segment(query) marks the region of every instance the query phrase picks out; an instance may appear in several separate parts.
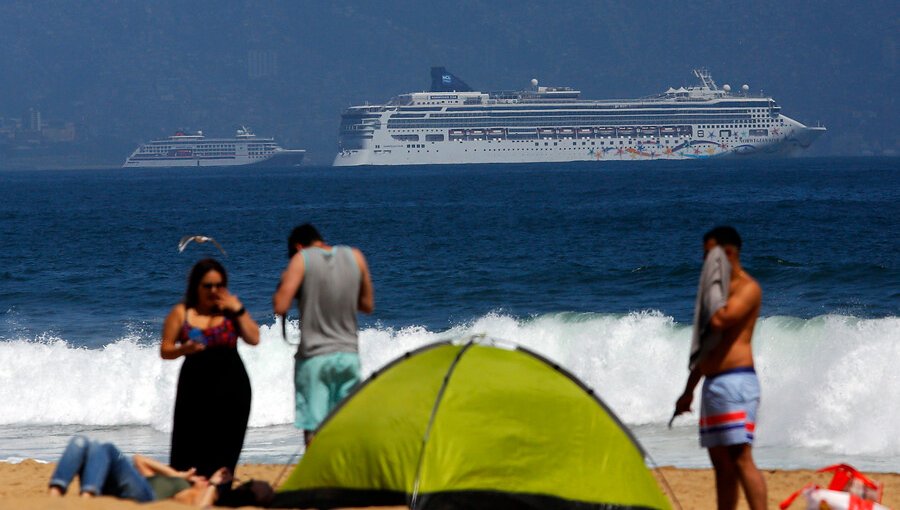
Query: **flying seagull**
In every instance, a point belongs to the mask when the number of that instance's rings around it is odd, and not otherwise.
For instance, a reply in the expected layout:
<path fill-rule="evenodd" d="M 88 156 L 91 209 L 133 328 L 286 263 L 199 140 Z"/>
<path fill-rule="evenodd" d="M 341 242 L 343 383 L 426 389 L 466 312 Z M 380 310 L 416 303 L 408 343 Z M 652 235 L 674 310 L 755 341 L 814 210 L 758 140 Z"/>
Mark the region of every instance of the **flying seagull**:
<path fill-rule="evenodd" d="M 179 243 L 178 248 L 179 252 L 183 252 L 188 243 L 194 241 L 198 243 L 202 243 L 211 242 L 221 251 L 223 255 L 227 257 L 227 254 L 220 244 L 214 239 L 210 237 L 199 235 L 193 236 L 186 236 L 182 237 Z"/>

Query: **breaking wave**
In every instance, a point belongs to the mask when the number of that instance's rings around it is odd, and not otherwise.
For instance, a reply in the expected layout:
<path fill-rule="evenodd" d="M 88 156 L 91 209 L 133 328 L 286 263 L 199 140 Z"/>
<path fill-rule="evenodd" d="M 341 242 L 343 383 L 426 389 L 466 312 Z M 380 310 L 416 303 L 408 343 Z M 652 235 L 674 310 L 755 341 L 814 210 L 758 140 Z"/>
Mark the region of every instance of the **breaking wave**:
<path fill-rule="evenodd" d="M 759 445 L 813 448 L 836 453 L 900 455 L 900 437 L 893 433 L 900 411 L 893 403 L 900 400 L 900 378 L 894 364 L 900 357 L 900 318 L 861 319 L 850 316 L 828 315 L 807 319 L 777 316 L 760 319 L 755 336 L 756 363 L 763 391 L 757 435 Z M 436 341 L 479 334 L 520 344 L 555 361 L 583 380 L 629 425 L 665 425 L 686 380 L 690 327 L 658 312 L 648 311 L 621 315 L 561 313 L 521 319 L 495 312 L 444 331 L 431 331 L 423 327 L 372 327 L 361 331 L 360 341 L 363 372 L 367 376 L 402 353 Z M 79 424 L 97 426 L 147 425 L 161 431 L 170 431 L 176 383 L 181 362 L 160 360 L 157 341 L 136 333 L 96 349 L 80 348 L 59 337 L 19 338 L 0 342 L 0 426 Z M 261 326 L 261 343 L 258 347 L 239 346 L 254 390 L 249 426 L 257 428 L 293 422 L 293 347 L 281 338 L 281 325 L 277 322 Z M 295 342 L 299 335 L 295 321 L 288 325 L 288 337 Z M 695 427 L 695 419 L 680 418 L 677 427 Z"/>

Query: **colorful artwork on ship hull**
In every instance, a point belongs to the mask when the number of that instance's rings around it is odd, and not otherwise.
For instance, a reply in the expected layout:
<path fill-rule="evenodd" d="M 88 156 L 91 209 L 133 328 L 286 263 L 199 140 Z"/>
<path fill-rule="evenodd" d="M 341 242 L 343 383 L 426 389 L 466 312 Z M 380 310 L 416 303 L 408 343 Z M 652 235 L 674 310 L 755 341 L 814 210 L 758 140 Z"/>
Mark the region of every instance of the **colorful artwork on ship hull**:
<path fill-rule="evenodd" d="M 589 149 L 587 155 L 589 159 L 600 160 L 608 158 L 627 159 L 650 158 L 666 158 L 677 157 L 693 159 L 700 159 L 732 153 L 742 155 L 748 155 L 758 151 L 755 146 L 747 144 L 731 148 L 727 145 L 709 140 L 697 140 L 683 143 L 673 147 L 665 147 L 659 142 L 646 144 L 640 143 L 634 147 L 622 147 L 618 148 L 610 147 Z"/>

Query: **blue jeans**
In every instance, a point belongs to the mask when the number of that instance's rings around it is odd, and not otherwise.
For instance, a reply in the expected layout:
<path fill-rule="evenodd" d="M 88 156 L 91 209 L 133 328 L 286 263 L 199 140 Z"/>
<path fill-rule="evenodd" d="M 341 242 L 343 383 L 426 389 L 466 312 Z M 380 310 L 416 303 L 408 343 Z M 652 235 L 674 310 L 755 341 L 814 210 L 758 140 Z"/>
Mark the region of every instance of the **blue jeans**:
<path fill-rule="evenodd" d="M 81 492 L 97 495 L 108 495 L 143 502 L 154 501 L 155 495 L 146 479 L 138 472 L 129 458 L 124 455 L 112 443 L 100 443 L 81 436 L 74 436 L 68 444 L 51 478 L 49 486 L 59 487 L 64 493 L 76 475 L 80 477 Z"/>

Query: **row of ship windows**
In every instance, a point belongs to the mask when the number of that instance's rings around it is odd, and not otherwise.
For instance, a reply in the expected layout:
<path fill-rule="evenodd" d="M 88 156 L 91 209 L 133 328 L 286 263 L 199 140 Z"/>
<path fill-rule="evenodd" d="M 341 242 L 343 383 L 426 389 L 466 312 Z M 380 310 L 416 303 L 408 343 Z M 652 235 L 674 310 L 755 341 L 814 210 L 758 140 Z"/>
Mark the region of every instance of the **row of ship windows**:
<path fill-rule="evenodd" d="M 510 132 L 533 133 L 537 130 L 550 129 L 639 129 L 650 123 L 638 124 L 624 123 L 612 126 L 608 125 L 546 124 L 534 127 L 523 127 L 518 123 L 515 127 L 501 128 L 502 123 L 481 125 L 469 124 L 461 126 L 466 128 L 487 129 L 495 128 Z M 757 123 L 747 122 L 730 122 L 719 124 L 703 124 L 697 126 L 700 128 L 753 128 L 786 125 L 782 122 Z M 389 126 L 388 130 L 392 132 L 396 131 L 409 132 L 426 132 L 445 129 L 445 127 L 416 127 L 416 128 Z M 679 127 L 674 125 L 661 125 L 660 128 L 668 129 Z M 369 130 L 357 132 L 360 134 L 373 132 Z M 355 134 L 356 131 L 343 131 L 348 134 Z M 451 131 L 456 130 L 451 127 Z"/>
<path fill-rule="evenodd" d="M 638 142 L 639 144 L 660 146 L 677 145 L 690 141 L 679 139 L 674 140 L 670 139 L 662 139 L 658 140 L 643 140 Z M 598 142 L 590 141 L 592 142 L 581 141 L 580 145 L 585 147 L 594 146 L 607 146 L 605 141 Z M 539 147 L 542 145 L 550 147 L 550 143 L 554 146 L 559 146 L 559 142 L 555 142 L 534 142 L 534 146 Z M 405 144 L 406 149 L 421 149 L 427 146 L 424 144 Z M 612 147 L 615 146 L 622 146 L 626 145 L 625 141 L 621 140 L 617 141 L 609 141 L 608 146 Z M 762 138 L 760 139 L 752 139 L 751 142 L 764 142 L 768 140 Z M 577 147 L 579 142 L 573 140 L 572 146 Z M 511 149 L 495 149 L 498 150 L 523 150 L 522 149 Z M 627 145 L 632 145 L 635 141 L 629 141 Z M 380 145 L 375 145 L 376 150 L 380 148 Z M 461 139 L 458 143 L 464 143 Z M 511 141 L 514 143 L 523 141 Z"/>
<path fill-rule="evenodd" d="M 714 114 L 698 114 L 674 116 L 670 115 L 647 113 L 627 115 L 578 115 L 564 114 L 533 116 L 509 116 L 505 115 L 489 116 L 480 115 L 465 119 L 461 119 L 453 117 L 447 118 L 415 118 L 393 117 L 388 119 L 388 123 L 444 122 L 462 121 L 467 122 L 479 121 L 486 122 L 506 121 L 521 122 L 536 122 L 540 123 L 549 121 L 564 120 L 587 122 L 616 122 L 620 120 L 639 119 L 655 119 L 666 122 L 684 123 L 686 119 L 754 119 L 753 114 L 723 113 Z M 362 122 L 362 124 L 374 124 L 380 122 L 379 120 Z M 347 122 L 351 126 L 354 122 Z"/>
<path fill-rule="evenodd" d="M 713 128 L 762 128 L 774 126 L 782 126 L 786 123 L 782 120 L 781 121 L 758 123 L 743 121 L 727 122 L 723 124 L 701 124 L 696 127 L 700 128 L 704 128 L 708 129 Z M 621 129 L 626 129 L 621 126 L 600 125 L 604 127 L 592 126 L 581 126 L 569 124 L 562 125 L 546 123 L 548 124 L 541 124 L 538 128 L 555 128 L 572 129 L 576 128 L 612 129 L 616 128 Z M 416 128 L 388 126 L 388 130 L 405 131 L 403 132 L 418 131 L 431 131 L 437 129 L 441 129 L 441 127 L 433 127 L 429 128 L 421 127 Z M 483 129 L 494 128 L 499 128 L 502 124 L 494 124 L 479 126 L 472 123 L 462 127 Z M 645 123 L 640 123 L 623 122 L 622 125 L 629 126 L 630 129 L 642 127 Z M 530 129 L 524 128 L 519 130 L 512 128 L 507 131 L 514 132 L 529 132 L 533 133 L 535 129 Z M 660 127 L 670 128 L 678 126 L 664 125 Z M 521 126 L 520 123 L 515 126 Z"/>
<path fill-rule="evenodd" d="M 735 125 L 734 124 L 730 125 L 699 125 L 697 129 L 714 129 L 725 128 L 746 127 L 751 127 L 744 125 L 739 124 Z M 783 120 L 779 122 L 775 122 L 774 124 L 779 125 L 785 125 Z M 771 126 L 771 123 L 767 124 Z"/>
<path fill-rule="evenodd" d="M 554 150 L 549 147 L 539 147 L 537 148 L 518 148 L 476 149 L 472 149 L 474 153 L 480 150 L 484 152 L 516 151 Z M 412 153 L 414 149 L 417 152 L 422 152 L 423 148 L 407 146 L 407 153 Z M 583 150 L 577 147 L 558 147 L 557 150 Z M 375 150 L 376 153 L 390 153 L 393 151 L 389 149 L 382 150 Z M 432 152 L 429 150 L 425 150 L 426 153 Z M 441 151 L 437 150 L 433 151 L 437 153 Z M 468 152 L 469 149 L 465 149 L 464 152 Z M 630 146 L 628 148 L 636 148 Z"/>
<path fill-rule="evenodd" d="M 481 151 L 486 152 L 515 151 L 541 151 L 554 150 L 549 147 L 541 147 L 537 148 L 509 148 L 487 149 L 480 149 Z M 385 149 L 383 150 L 376 150 L 373 152 L 380 154 L 388 154 L 393 151 L 389 149 Z M 572 147 L 558 147 L 556 150 L 581 150 L 583 149 Z M 406 153 L 412 153 L 413 149 L 408 149 Z M 415 152 L 422 152 L 422 149 L 416 149 Z M 471 149 L 475 152 L 479 151 L 479 149 Z M 429 150 L 425 150 L 426 153 L 432 152 Z M 441 152 L 438 150 L 434 150 L 435 153 Z M 630 146 L 627 148 L 638 148 Z M 464 150 L 468 153 L 468 148 Z"/>
<path fill-rule="evenodd" d="M 486 118 L 466 121 L 458 120 L 449 120 L 437 121 L 422 119 L 412 119 L 390 120 L 386 126 L 390 129 L 470 127 L 487 127 L 500 125 L 509 126 L 532 126 L 536 127 L 549 126 L 590 125 L 608 125 L 613 124 L 632 125 L 651 124 L 672 125 L 674 120 L 670 117 L 646 116 L 614 119 L 610 118 L 547 117 L 540 119 L 518 119 Z M 736 117 L 732 116 L 718 117 L 703 116 L 682 118 L 677 119 L 677 123 L 740 123 L 764 125 L 779 121 L 778 119 L 764 118 L 756 119 L 749 117 Z M 352 124 L 345 121 L 340 126 L 342 131 L 366 130 L 378 129 L 382 128 L 382 123 L 378 121 L 362 124 Z"/>
<path fill-rule="evenodd" d="M 484 152 L 515 151 L 523 151 L 546 150 L 554 150 L 554 149 L 550 147 L 546 147 L 532 148 L 516 148 L 478 149 L 472 149 L 474 153 L 480 150 Z M 583 149 L 575 147 L 558 147 L 556 150 L 583 150 Z M 634 148 L 630 144 L 628 148 Z M 465 149 L 464 152 L 468 152 L 469 149 Z"/>
<path fill-rule="evenodd" d="M 475 134 L 460 134 L 450 134 L 450 141 L 461 141 L 465 140 L 472 141 L 493 140 L 525 141 L 539 139 L 610 138 L 615 138 L 616 135 L 581 134 L 577 135 L 571 134 L 531 134 L 527 135 L 499 133 L 495 135 Z M 745 133 L 741 133 L 736 130 L 728 129 L 720 129 L 717 135 L 710 128 L 708 135 L 722 138 L 735 137 L 769 137 L 769 129 L 751 129 Z M 673 134 L 661 134 L 657 132 L 648 132 L 644 133 L 621 134 L 617 137 L 626 138 L 636 138 L 645 139 L 649 138 L 664 139 L 682 139 Z M 406 134 L 402 135 L 392 135 L 393 140 L 418 142 L 420 138 L 418 134 Z M 425 142 L 444 142 L 444 134 L 428 134 L 425 138 Z M 698 129 L 697 136 L 702 138 L 708 134 L 703 129 Z M 693 133 L 680 133 L 678 134 L 691 136 Z"/>
<path fill-rule="evenodd" d="M 175 156 L 184 157 L 188 156 L 209 157 L 232 157 L 236 155 L 235 150 L 230 150 L 182 149 L 178 149 L 164 152 L 157 151 L 141 153 L 157 157 L 160 156 Z M 249 157 L 261 157 L 270 155 L 274 151 L 255 151 L 247 153 Z"/>
<path fill-rule="evenodd" d="M 398 122 L 392 121 L 387 125 L 387 129 L 432 129 L 455 128 L 479 128 L 504 127 L 570 127 L 574 126 L 583 127 L 610 125 L 607 120 L 594 122 L 590 122 L 591 119 L 557 119 L 540 122 L 535 121 L 523 122 L 504 121 L 500 119 L 492 119 L 491 121 L 449 122 Z M 682 122 L 695 123 L 712 121 L 718 124 L 766 126 L 771 125 L 773 121 L 755 121 L 748 119 L 705 119 L 683 119 Z M 633 119 L 616 121 L 616 124 L 637 126 L 651 124 L 660 124 L 666 119 L 649 118 L 645 119 Z M 380 126 L 372 126 L 368 129 L 362 128 L 342 127 L 341 131 L 348 132 L 359 130 L 380 129 Z"/>
<path fill-rule="evenodd" d="M 210 154 L 214 153 L 233 154 L 237 153 L 235 150 L 207 149 L 204 148 L 200 149 L 196 148 L 194 149 L 178 149 L 162 152 L 165 153 L 170 153 L 179 152 L 199 154 Z M 256 150 L 247 152 L 251 155 L 258 154 L 268 154 L 274 151 L 271 150 Z"/>
<path fill-rule="evenodd" d="M 640 112 L 653 111 L 680 114 L 687 112 L 749 112 L 775 114 L 781 109 L 774 103 L 767 102 L 752 104 L 732 102 L 721 102 L 712 106 L 698 109 L 695 105 L 647 103 L 628 105 L 597 105 L 593 104 L 581 105 L 572 104 L 560 105 L 542 105 L 532 104 L 510 105 L 475 105 L 467 107 L 441 106 L 434 107 L 396 106 L 353 107 L 342 114 L 346 118 L 366 118 L 380 117 L 379 112 L 394 112 L 406 114 L 408 112 L 435 112 L 431 115 L 454 116 L 480 116 L 496 114 L 505 115 L 538 115 L 562 111 L 574 114 L 604 114 L 608 112 L 620 114 L 632 111 Z"/>
<path fill-rule="evenodd" d="M 160 145 L 148 146 L 145 148 L 159 149 L 166 150 L 190 148 L 228 148 L 232 149 L 235 148 L 235 144 L 203 144 L 193 145 L 186 147 L 182 144 L 178 145 Z"/>
<path fill-rule="evenodd" d="M 551 147 L 557 147 L 564 150 L 573 150 L 579 148 L 579 144 L 576 140 L 572 142 L 572 147 L 560 147 L 560 142 L 546 142 L 534 142 L 534 146 L 539 148 L 537 150 L 530 147 L 516 148 L 511 148 L 481 149 L 483 151 L 505 151 L 538 150 L 550 150 Z M 660 147 L 665 146 L 676 145 L 691 141 L 689 140 L 675 139 L 677 140 L 650 140 L 638 141 L 638 147 L 640 144 Z M 618 141 L 609 141 L 608 147 L 615 147 L 634 146 L 635 141 L 631 140 L 626 145 L 625 141 L 620 140 Z M 607 146 L 605 141 L 598 142 L 590 141 L 592 142 L 581 141 L 580 146 L 585 147 Z M 426 148 L 426 144 L 406 144 L 405 147 L 409 152 L 414 149 L 420 152 L 421 150 Z M 377 143 L 374 147 L 377 153 L 387 153 L 392 151 L 389 149 L 383 149 Z M 768 141 L 764 139 L 752 139 L 751 142 L 760 143 Z M 512 142 L 525 142 L 512 140 Z M 436 148 L 434 152 L 440 152 Z M 462 139 L 458 143 L 463 143 Z M 476 151 L 480 149 L 472 149 Z"/>
<path fill-rule="evenodd" d="M 481 149 L 481 151 L 486 152 L 517 151 L 554 150 L 548 146 L 549 147 L 527 148 L 513 148 Z M 412 153 L 414 149 L 417 152 L 422 152 L 425 146 L 407 145 L 407 153 Z M 377 149 L 373 152 L 380 154 L 388 154 L 393 151 L 390 149 Z M 579 147 L 558 147 L 557 150 L 581 150 Z M 436 153 L 440 152 L 438 148 L 433 151 Z M 474 153 L 480 150 L 479 149 L 472 149 Z M 430 150 L 425 150 L 426 154 L 432 151 Z M 469 149 L 465 149 L 464 152 L 468 152 Z"/>
<path fill-rule="evenodd" d="M 656 130 L 640 131 L 630 128 L 630 132 L 626 132 L 624 128 L 619 128 L 619 132 L 601 133 L 554 132 L 550 132 L 537 134 L 533 132 L 526 133 L 516 132 L 512 130 L 487 130 L 481 129 L 468 131 L 479 131 L 484 133 L 451 133 L 450 138 L 470 136 L 475 136 L 488 139 L 501 137 L 515 139 L 546 138 L 604 138 L 627 137 L 645 137 L 649 136 L 658 137 L 673 137 L 677 135 L 691 135 L 692 133 L 679 132 L 667 133 Z M 698 127 L 698 129 L 707 129 L 748 130 L 752 132 L 768 131 L 767 127 L 732 125 Z M 428 132 L 433 130 L 404 130 L 402 134 L 391 134 L 392 138 L 397 140 L 416 141 L 422 136 L 418 134 L 409 134 L 409 131 Z M 443 135 L 426 135 L 426 141 L 443 141 Z M 372 136 L 353 136 L 353 138 L 372 138 Z M 502 133 L 490 133 L 494 131 L 502 131 Z"/>
<path fill-rule="evenodd" d="M 762 112 L 750 109 L 701 109 L 679 110 L 651 109 L 616 110 L 588 110 L 578 111 L 559 109 L 550 111 L 526 111 L 496 110 L 478 111 L 467 113 L 410 113 L 404 112 L 392 113 L 388 115 L 388 119 L 396 119 L 405 118 L 409 119 L 438 118 L 446 119 L 461 118 L 469 119 L 476 118 L 517 117 L 533 117 L 540 118 L 563 115 L 568 116 L 593 116 L 606 117 L 610 116 L 623 117 L 645 115 L 661 115 L 671 117 L 682 117 L 688 115 L 732 115 L 775 116 L 779 113 L 775 110 Z M 345 114 L 341 118 L 352 121 L 360 121 L 383 118 L 381 115 L 369 114 L 365 115 Z"/>
<path fill-rule="evenodd" d="M 712 115 L 716 114 L 737 115 L 759 115 L 750 110 L 716 109 L 706 109 L 702 110 L 664 111 L 644 110 L 631 112 L 613 111 L 606 112 L 602 111 L 588 111 L 578 112 L 560 111 L 555 115 L 579 116 L 599 116 L 604 117 L 615 116 L 662 115 L 670 117 L 674 115 L 682 116 L 687 115 Z M 464 118 L 468 119 L 482 117 L 486 118 L 505 117 L 534 117 L 545 118 L 551 116 L 546 112 L 475 112 L 471 113 L 431 113 L 427 118 Z M 409 118 L 425 118 L 427 114 L 404 114 L 392 114 L 388 119 Z"/>
<path fill-rule="evenodd" d="M 560 113 L 578 115 L 589 115 L 596 114 L 605 115 L 610 113 L 620 115 L 629 113 L 622 110 L 629 110 L 638 113 L 659 113 L 685 115 L 683 114 L 712 113 L 773 113 L 769 108 L 749 108 L 745 107 L 715 108 L 691 108 L 683 106 L 671 107 L 647 106 L 624 108 L 587 108 L 559 107 L 551 109 Z M 449 116 L 470 117 L 500 115 L 545 115 L 549 112 L 545 109 L 536 109 L 520 108 L 518 109 L 480 109 L 466 113 L 458 113 L 458 109 L 449 109 L 445 111 L 454 113 L 430 113 L 431 116 L 438 116 L 445 117 Z M 410 111 L 428 111 L 432 109 L 422 109 L 404 108 L 395 113 L 391 114 L 391 117 L 399 116 L 404 117 L 425 116 L 426 113 L 411 114 Z M 374 116 L 370 114 L 366 116 Z"/>
<path fill-rule="evenodd" d="M 691 108 L 697 109 L 696 105 L 650 102 L 645 103 L 601 105 L 595 104 L 561 104 L 547 105 L 526 103 L 513 105 L 476 105 L 465 107 L 424 107 L 406 106 L 372 107 L 363 108 L 355 107 L 345 112 L 345 115 L 372 115 L 371 112 L 390 111 L 405 112 L 416 111 L 439 112 L 470 112 L 476 114 L 499 112 L 519 112 L 528 111 L 536 113 L 563 110 L 569 111 L 586 110 L 599 112 L 610 111 L 645 110 L 662 110 L 679 112 Z M 701 108 L 705 110 L 727 109 L 731 111 L 753 111 L 762 112 L 780 108 L 773 102 L 762 102 L 752 103 L 727 101 Z"/>
<path fill-rule="evenodd" d="M 484 152 L 515 151 L 539 151 L 554 150 L 550 148 L 539 147 L 541 148 L 514 148 L 492 149 L 481 149 Z M 389 154 L 393 151 L 389 149 L 385 149 L 383 150 L 376 150 L 373 152 L 380 154 Z M 577 150 L 574 148 L 559 148 L 559 150 Z M 411 153 L 414 151 L 408 148 L 407 153 Z M 416 149 L 416 152 L 422 152 L 422 149 Z M 473 152 L 477 152 L 479 149 L 473 149 Z M 426 153 L 430 153 L 430 150 L 425 150 Z M 434 150 L 435 153 L 441 152 L 438 150 Z M 467 148 L 464 152 L 468 152 Z"/>
<path fill-rule="evenodd" d="M 195 151 L 214 150 L 226 150 L 235 151 L 237 147 L 233 144 L 205 144 L 203 145 L 197 145 L 190 147 L 186 147 L 182 145 L 148 146 L 145 145 L 142 152 L 165 153 L 174 150 L 191 150 Z M 259 151 L 274 150 L 275 144 L 264 145 L 260 144 L 253 144 L 248 146 L 249 150 L 254 151 Z"/>

